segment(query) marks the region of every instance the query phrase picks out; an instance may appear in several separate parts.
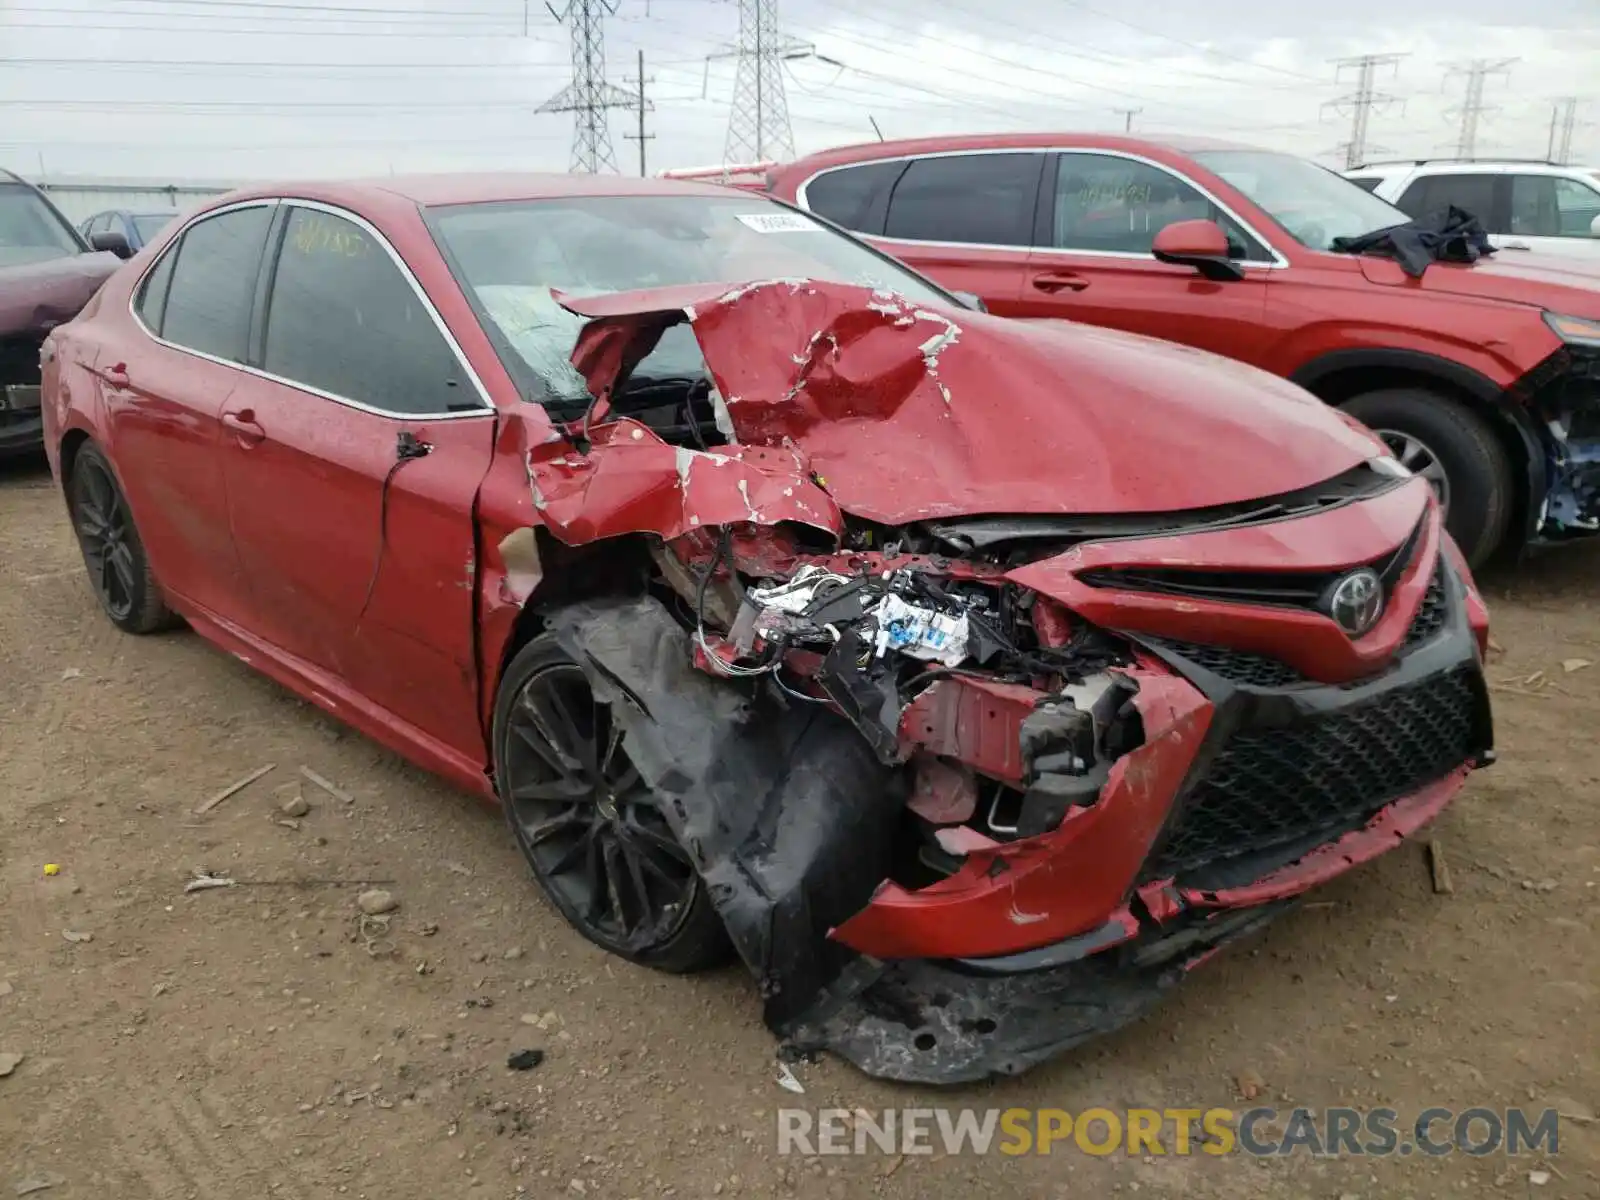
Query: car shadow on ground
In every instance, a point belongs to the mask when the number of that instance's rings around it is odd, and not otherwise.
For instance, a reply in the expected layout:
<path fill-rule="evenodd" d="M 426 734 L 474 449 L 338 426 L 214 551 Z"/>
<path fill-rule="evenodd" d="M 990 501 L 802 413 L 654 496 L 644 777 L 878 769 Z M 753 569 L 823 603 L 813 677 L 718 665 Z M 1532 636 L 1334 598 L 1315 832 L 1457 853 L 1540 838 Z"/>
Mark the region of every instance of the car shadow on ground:
<path fill-rule="evenodd" d="M 1491 607 L 1491 625 L 1495 600 L 1517 600 L 1536 604 L 1557 601 L 1569 602 L 1579 594 L 1588 595 L 1600 590 L 1600 537 L 1544 547 L 1525 553 L 1520 562 L 1490 565 L 1477 574 L 1480 588 Z"/>
<path fill-rule="evenodd" d="M 13 457 L 0 457 L 0 488 L 11 486 L 50 485 L 51 479 L 47 462 L 42 452 L 37 454 Z"/>

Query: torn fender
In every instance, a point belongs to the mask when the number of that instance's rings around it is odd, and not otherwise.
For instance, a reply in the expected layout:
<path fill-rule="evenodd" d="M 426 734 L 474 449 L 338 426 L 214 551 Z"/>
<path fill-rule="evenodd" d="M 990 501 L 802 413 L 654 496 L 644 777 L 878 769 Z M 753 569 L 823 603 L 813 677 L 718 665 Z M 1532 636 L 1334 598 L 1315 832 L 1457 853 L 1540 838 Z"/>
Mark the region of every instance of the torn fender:
<path fill-rule="evenodd" d="M 535 507 L 554 536 L 567 544 L 576 545 L 630 533 L 651 533 L 670 541 L 699 528 L 745 523 L 772 526 L 786 521 L 805 524 L 837 536 L 842 528 L 841 513 L 831 497 L 812 479 L 803 459 L 791 449 L 741 445 L 708 452 L 670 445 L 638 421 L 619 418 L 595 428 L 587 455 L 562 442 L 546 442 L 530 450 L 528 468 Z"/>
<path fill-rule="evenodd" d="M 672 323 L 690 322 L 723 405 L 732 439 L 743 445 L 796 446 L 842 509 L 865 519 L 894 524 L 976 514 L 1117 514 L 1181 511 L 1287 493 L 1333 477 L 1373 456 L 1373 444 L 1306 392 L 1283 380 L 1199 351 L 1107 330 L 1026 323 L 859 286 L 812 280 L 770 280 L 752 283 L 698 285 L 587 297 L 556 297 L 570 311 L 592 319 L 579 334 L 572 358 L 596 397 L 609 398 Z M 1206 447 L 1205 470 L 1195 470 L 1195 446 Z"/>
<path fill-rule="evenodd" d="M 624 732 L 623 750 L 662 803 L 667 822 L 690 853 L 737 950 L 761 985 L 767 1024 L 781 1034 L 857 956 L 827 936 L 830 929 L 863 906 L 891 867 L 895 829 L 905 797 L 853 727 L 824 708 L 780 709 L 769 693 L 711 679 L 692 666 L 689 636 L 655 600 L 589 601 L 552 612 L 548 626 L 587 675 L 597 700 L 609 703 Z"/>

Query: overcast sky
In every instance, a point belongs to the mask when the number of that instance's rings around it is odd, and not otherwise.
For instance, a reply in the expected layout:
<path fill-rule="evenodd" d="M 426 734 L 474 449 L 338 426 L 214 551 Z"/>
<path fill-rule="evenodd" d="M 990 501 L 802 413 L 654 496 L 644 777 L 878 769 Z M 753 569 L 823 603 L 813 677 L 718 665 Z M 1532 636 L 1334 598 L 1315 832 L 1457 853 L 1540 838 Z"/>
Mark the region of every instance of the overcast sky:
<path fill-rule="evenodd" d="M 1329 159 L 1349 134 L 1349 118 L 1328 104 L 1354 89 L 1353 72 L 1336 81 L 1332 58 L 1369 53 L 1404 54 L 1377 82 L 1395 101 L 1373 115 L 1369 140 L 1374 156 L 1418 156 L 1453 151 L 1457 129 L 1447 111 L 1461 99 L 1463 80 L 1448 69 L 1476 56 L 1517 60 L 1487 82 L 1479 155 L 1544 156 L 1554 97 L 1592 93 L 1573 145 L 1580 160 L 1600 163 L 1600 0 L 1340 0 L 1303 5 L 1287 0 L 1009 0 L 779 0 L 782 27 L 823 57 L 787 63 L 786 94 L 799 152 L 874 138 L 873 119 L 886 137 L 1003 129 L 1120 130 L 1130 107 L 1135 130 L 1209 133 Z M 567 169 L 571 154 L 572 117 L 534 111 L 569 79 L 569 33 L 535 0 L 0 0 L 0 164 L 31 174 L 91 174 L 215 180 L 469 168 Z M 737 5 L 729 0 L 620 0 L 605 26 L 608 78 L 630 88 L 639 50 L 646 56 L 650 169 L 721 162 L 734 76 L 732 61 L 704 59 L 728 47 L 737 34 Z M 610 115 L 620 169 L 637 172 L 636 115 L 620 108 Z"/>

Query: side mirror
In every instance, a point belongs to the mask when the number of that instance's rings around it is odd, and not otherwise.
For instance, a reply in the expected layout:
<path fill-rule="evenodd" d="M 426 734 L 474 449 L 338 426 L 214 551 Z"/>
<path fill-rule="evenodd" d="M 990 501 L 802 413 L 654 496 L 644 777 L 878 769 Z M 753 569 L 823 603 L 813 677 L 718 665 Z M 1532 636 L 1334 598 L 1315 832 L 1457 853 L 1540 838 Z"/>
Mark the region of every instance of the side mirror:
<path fill-rule="evenodd" d="M 1152 252 L 1157 260 L 1166 263 L 1191 266 L 1207 279 L 1220 282 L 1244 279 L 1243 269 L 1229 258 L 1228 237 L 1217 223 L 1211 220 L 1198 219 L 1171 223 L 1161 229 L 1154 238 Z"/>
<path fill-rule="evenodd" d="M 1600 237 L 1600 215 L 1598 215 L 1591 221 L 1590 228 L 1590 234 L 1594 237 Z"/>
<path fill-rule="evenodd" d="M 101 231 L 90 236 L 90 244 L 94 250 L 111 252 L 121 259 L 130 259 L 134 253 L 125 235 L 119 231 Z"/>
<path fill-rule="evenodd" d="M 982 312 L 988 312 L 987 306 L 981 297 L 976 293 L 961 291 L 952 291 L 951 294 L 965 307 L 972 310 Z"/>

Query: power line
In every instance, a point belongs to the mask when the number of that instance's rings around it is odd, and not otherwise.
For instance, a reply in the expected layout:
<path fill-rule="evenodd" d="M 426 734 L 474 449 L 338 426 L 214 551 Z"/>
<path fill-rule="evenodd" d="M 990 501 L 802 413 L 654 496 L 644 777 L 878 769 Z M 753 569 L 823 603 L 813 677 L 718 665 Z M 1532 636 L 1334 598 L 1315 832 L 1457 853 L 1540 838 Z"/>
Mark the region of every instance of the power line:
<path fill-rule="evenodd" d="M 466 32 L 435 27 L 359 29 L 318 28 L 314 31 L 304 27 L 198 28 L 189 25 L 100 24 L 94 28 L 97 33 L 119 32 L 160 34 L 175 33 L 209 38 L 214 36 L 289 37 L 312 35 L 317 38 L 346 37 L 422 40 L 450 39 L 505 40 L 513 36 L 508 27 L 505 31 Z M 80 36 L 84 28 L 80 22 L 26 22 L 0 21 L 0 32 L 16 29 L 69 31 Z"/>
<path fill-rule="evenodd" d="M 1345 164 L 1348 169 L 1358 166 L 1367 161 L 1369 120 L 1373 110 L 1386 111 L 1398 98 L 1392 95 L 1377 92 L 1374 86 L 1377 69 L 1384 66 L 1396 66 L 1405 55 L 1400 54 L 1371 54 L 1333 60 L 1336 67 L 1336 81 L 1347 67 L 1355 67 L 1357 74 L 1356 90 L 1352 93 L 1329 102 L 1324 108 L 1332 106 L 1337 111 L 1350 111 L 1352 118 L 1350 139 L 1339 147 L 1345 151 Z"/>
<path fill-rule="evenodd" d="M 510 17 L 504 10 L 464 9 L 452 4 L 438 10 L 397 9 L 387 6 L 358 6 L 270 0 L 110 0 L 115 3 L 141 5 L 157 5 L 162 15 L 190 16 L 195 14 L 171 11 L 177 7 L 204 10 L 254 9 L 259 11 L 241 15 L 262 17 L 299 12 L 318 14 L 343 13 L 385 18 L 415 16 L 449 20 L 458 18 L 485 17 L 509 22 Z M 57 12 L 80 12 L 90 16 L 100 14 L 98 9 L 80 9 L 62 10 L 57 7 Z"/>
<path fill-rule="evenodd" d="M 1484 89 L 1487 78 L 1494 74 L 1509 74 L 1508 68 L 1518 59 L 1514 58 L 1491 59 L 1478 57 L 1463 65 L 1452 66 L 1446 74 L 1446 82 L 1456 73 L 1465 73 L 1466 83 L 1462 104 L 1446 112 L 1446 117 L 1459 116 L 1460 122 L 1456 146 L 1456 156 L 1465 159 L 1475 158 L 1480 120 L 1485 115 L 1496 110 L 1484 103 Z"/>
<path fill-rule="evenodd" d="M 1019 56 L 1011 57 L 977 48 L 972 38 L 961 40 L 929 32 L 925 25 L 908 26 L 888 21 L 875 12 L 869 16 L 857 10 L 845 8 L 828 0 L 812 1 L 848 14 L 855 21 L 870 20 L 906 37 L 951 47 L 971 56 L 995 63 L 1000 69 L 999 76 L 973 76 L 1002 86 L 1012 94 L 1026 92 L 1044 97 L 1059 105 L 1073 106 L 1087 112 L 1104 111 L 1103 106 L 1092 105 L 1079 98 L 1024 85 L 1017 81 L 1017 72 L 1024 72 L 1091 91 L 1126 98 L 1149 106 L 1159 104 L 1167 108 L 1181 107 L 1187 115 L 1206 115 L 1227 120 L 1231 115 L 1183 102 L 1178 104 L 1156 100 L 1149 95 L 1066 75 L 1054 67 L 1041 65 L 1035 48 L 1017 45 Z M 853 43 L 878 53 L 884 52 L 886 39 L 868 40 L 831 29 L 810 29 L 801 31 L 817 39 L 835 39 Z"/>
<path fill-rule="evenodd" d="M 571 37 L 572 71 L 570 84 L 537 108 L 539 113 L 574 112 L 573 172 L 617 171 L 606 109 L 633 106 L 634 96 L 606 81 L 602 17 L 615 14 L 619 0 L 569 0 L 556 19 L 569 27 Z"/>
<path fill-rule="evenodd" d="M 1146 35 L 1187 47 L 1208 56 L 1219 58 L 1321 85 L 1324 81 L 1308 74 L 1259 62 L 1174 36 L 1165 32 L 1134 23 L 1122 17 L 1090 6 L 1078 0 L 1061 0 L 1061 2 Z"/>

